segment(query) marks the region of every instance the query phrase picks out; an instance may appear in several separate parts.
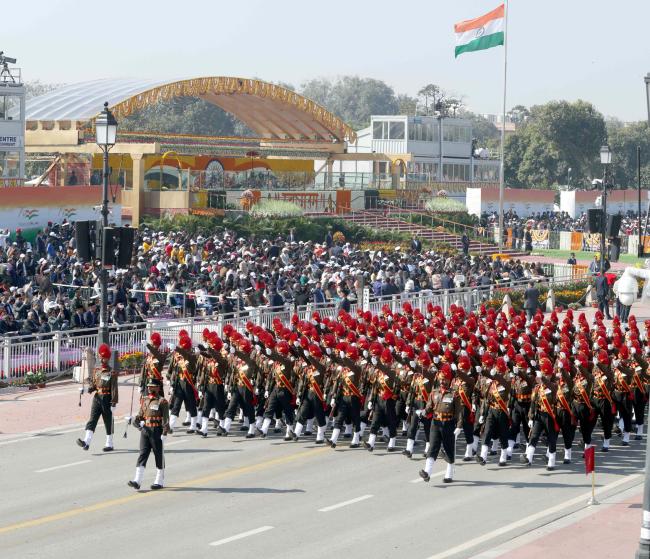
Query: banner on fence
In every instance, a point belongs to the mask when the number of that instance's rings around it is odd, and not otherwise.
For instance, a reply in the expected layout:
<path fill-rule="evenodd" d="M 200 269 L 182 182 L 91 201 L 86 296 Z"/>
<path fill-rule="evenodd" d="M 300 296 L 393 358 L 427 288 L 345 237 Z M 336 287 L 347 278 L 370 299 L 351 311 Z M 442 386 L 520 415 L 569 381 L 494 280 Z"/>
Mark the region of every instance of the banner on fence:
<path fill-rule="evenodd" d="M 531 230 L 532 242 L 533 249 L 549 249 L 549 241 L 550 239 L 549 230 Z"/>

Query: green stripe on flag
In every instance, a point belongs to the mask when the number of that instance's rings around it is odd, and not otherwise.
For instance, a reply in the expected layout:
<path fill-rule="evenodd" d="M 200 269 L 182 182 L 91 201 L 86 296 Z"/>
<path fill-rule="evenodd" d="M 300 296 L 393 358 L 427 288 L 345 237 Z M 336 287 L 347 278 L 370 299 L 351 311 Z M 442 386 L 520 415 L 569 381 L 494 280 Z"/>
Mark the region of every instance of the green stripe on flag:
<path fill-rule="evenodd" d="M 455 57 L 457 57 L 463 53 L 487 49 L 493 47 L 504 44 L 504 32 L 498 32 L 475 39 L 466 44 L 462 45 L 456 46 L 455 51 Z"/>

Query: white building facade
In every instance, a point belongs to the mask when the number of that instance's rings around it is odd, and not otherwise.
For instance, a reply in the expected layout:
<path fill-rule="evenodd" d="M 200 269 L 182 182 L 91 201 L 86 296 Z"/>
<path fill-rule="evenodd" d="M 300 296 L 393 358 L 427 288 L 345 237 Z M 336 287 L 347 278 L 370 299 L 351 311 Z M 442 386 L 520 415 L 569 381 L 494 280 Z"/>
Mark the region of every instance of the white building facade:
<path fill-rule="evenodd" d="M 473 154 L 472 132 L 471 121 L 459 118 L 439 118 L 431 116 L 376 115 L 371 117 L 371 126 L 358 131 L 356 143 L 348 143 L 348 153 L 386 154 L 391 156 L 385 161 L 335 161 L 333 172 L 348 173 L 366 173 L 388 177 L 396 173 L 394 162 L 399 160 L 399 155 L 405 155 L 403 163 L 398 170 L 401 180 L 452 182 L 497 182 L 499 177 L 499 160 L 490 159 L 486 150 L 477 148 Z"/>

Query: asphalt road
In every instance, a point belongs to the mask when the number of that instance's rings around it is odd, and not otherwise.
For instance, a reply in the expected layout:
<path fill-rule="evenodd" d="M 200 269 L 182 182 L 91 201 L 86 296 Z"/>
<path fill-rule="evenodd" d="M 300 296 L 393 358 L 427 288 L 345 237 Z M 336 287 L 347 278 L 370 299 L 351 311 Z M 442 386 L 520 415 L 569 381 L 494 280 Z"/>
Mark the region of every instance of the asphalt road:
<path fill-rule="evenodd" d="M 152 455 L 142 491 L 136 492 L 125 484 L 134 474 L 139 435 L 133 428 L 123 440 L 123 423 L 117 423 L 116 452 L 103 454 L 104 433 L 101 425 L 89 452 L 84 452 L 73 442 L 83 429 L 72 432 L 48 431 L 39 436 L 6 438 L 0 441 L 0 558 L 66 559 L 83 556 L 120 558 L 183 557 L 257 558 L 406 557 L 474 557 L 518 536 L 585 506 L 591 487 L 578 451 L 574 451 L 574 465 L 558 465 L 556 472 L 546 472 L 542 449 L 533 468 L 520 466 L 517 453 L 511 465 L 499 469 L 493 456 L 485 468 L 474 462 L 456 464 L 456 481 L 449 485 L 441 483 L 446 463 L 440 458 L 429 485 L 418 479 L 423 445 L 417 446 L 418 458 L 410 460 L 379 445 L 374 453 L 347 448 L 348 440 L 341 440 L 336 450 L 313 444 L 313 438 L 285 444 L 281 434 L 247 441 L 242 435 L 203 438 L 178 431 L 166 441 L 166 489 L 154 493 L 148 489 L 156 473 Z M 597 484 L 601 498 L 641 484 L 646 442 L 633 441 L 631 448 L 620 447 L 616 436 L 609 454 L 597 453 Z M 457 445 L 462 456 L 464 440 Z"/>

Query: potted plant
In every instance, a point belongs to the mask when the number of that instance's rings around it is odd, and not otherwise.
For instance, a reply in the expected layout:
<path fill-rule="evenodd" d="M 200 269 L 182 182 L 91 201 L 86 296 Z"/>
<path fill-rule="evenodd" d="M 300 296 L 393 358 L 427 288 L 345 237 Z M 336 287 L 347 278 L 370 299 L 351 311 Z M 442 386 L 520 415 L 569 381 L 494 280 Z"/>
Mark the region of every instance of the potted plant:
<path fill-rule="evenodd" d="M 42 371 L 36 372 L 30 370 L 26 374 L 24 378 L 24 383 L 27 384 L 29 389 L 32 390 L 38 388 L 44 388 L 46 385 L 46 376 Z"/>

